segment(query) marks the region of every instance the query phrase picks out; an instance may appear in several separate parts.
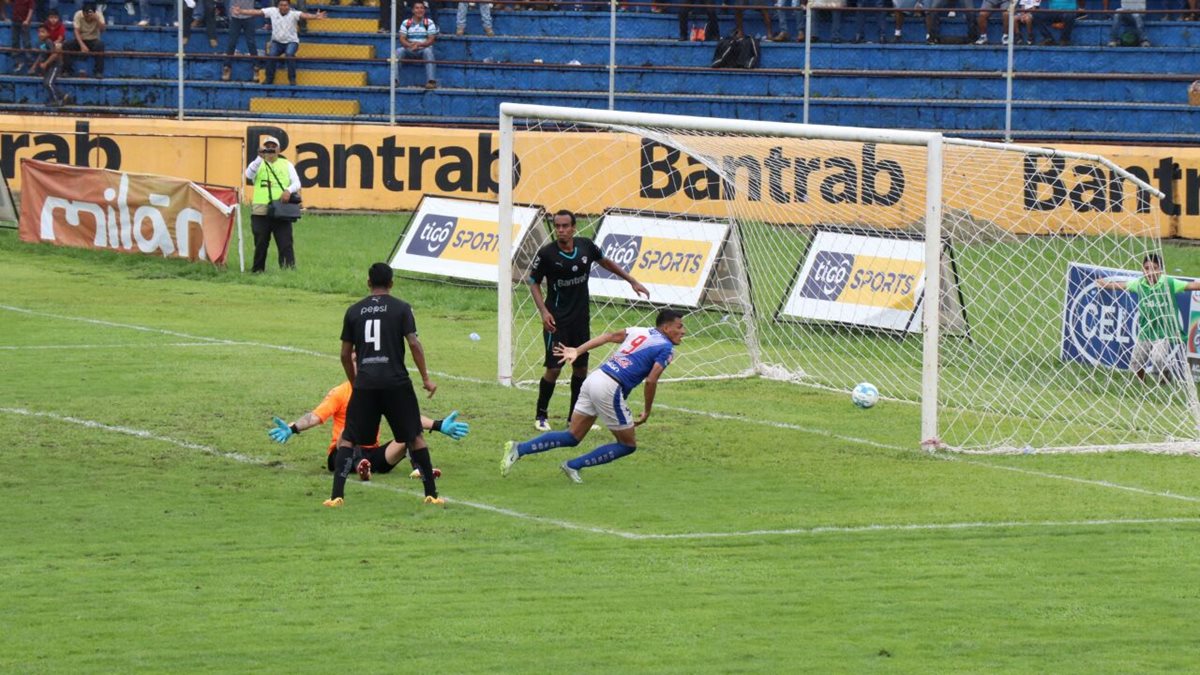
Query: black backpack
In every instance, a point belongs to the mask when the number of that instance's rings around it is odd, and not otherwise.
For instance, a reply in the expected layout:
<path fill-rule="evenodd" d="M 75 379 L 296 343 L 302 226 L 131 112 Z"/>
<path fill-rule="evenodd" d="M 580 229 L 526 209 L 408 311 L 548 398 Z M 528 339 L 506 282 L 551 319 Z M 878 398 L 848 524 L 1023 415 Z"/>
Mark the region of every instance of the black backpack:
<path fill-rule="evenodd" d="M 736 34 L 722 39 L 718 43 L 713 57 L 712 68 L 740 68 L 749 69 L 758 67 L 760 60 L 759 44 L 755 38 Z"/>

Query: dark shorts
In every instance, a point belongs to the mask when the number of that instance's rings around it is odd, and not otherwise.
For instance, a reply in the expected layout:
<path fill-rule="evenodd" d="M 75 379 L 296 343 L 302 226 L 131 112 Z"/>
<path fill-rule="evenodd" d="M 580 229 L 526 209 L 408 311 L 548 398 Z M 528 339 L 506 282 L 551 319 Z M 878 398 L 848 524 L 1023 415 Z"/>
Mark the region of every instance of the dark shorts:
<path fill-rule="evenodd" d="M 395 467 L 387 462 L 385 450 L 388 444 L 384 444 L 383 446 L 363 449 L 363 457 L 371 463 L 372 473 L 384 474 L 389 472 Z M 334 472 L 334 460 L 336 456 L 336 452 L 330 452 L 327 456 L 327 468 L 329 472 Z"/>
<path fill-rule="evenodd" d="M 543 330 L 543 343 L 545 347 L 545 354 L 544 365 L 548 368 L 561 368 L 560 358 L 553 353 L 553 349 L 556 344 L 572 347 L 579 347 L 590 339 L 590 327 L 587 321 L 574 325 L 558 323 L 556 333 L 549 333 Z M 575 367 L 587 367 L 589 354 L 585 353 L 576 359 Z"/>
<path fill-rule="evenodd" d="M 400 386 L 384 389 L 354 389 L 347 408 L 346 423 L 342 439 L 353 445 L 362 445 L 361 440 L 373 444 L 378 437 L 381 417 L 386 418 L 393 434 L 397 440 L 409 444 L 422 432 L 419 407 L 412 384 L 409 382 Z"/>

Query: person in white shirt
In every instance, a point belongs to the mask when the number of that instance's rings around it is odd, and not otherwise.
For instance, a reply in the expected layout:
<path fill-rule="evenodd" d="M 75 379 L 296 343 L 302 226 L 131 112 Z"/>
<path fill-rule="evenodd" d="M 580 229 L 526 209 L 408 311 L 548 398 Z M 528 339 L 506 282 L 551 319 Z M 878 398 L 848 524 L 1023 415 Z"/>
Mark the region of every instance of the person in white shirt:
<path fill-rule="evenodd" d="M 324 19 L 327 15 L 323 10 L 313 14 L 291 9 L 289 0 L 279 0 L 277 7 L 270 7 L 262 9 L 244 9 L 234 6 L 232 12 L 235 17 L 258 16 L 267 18 L 271 23 L 271 38 L 267 44 L 265 52 L 268 59 L 266 67 L 266 84 L 274 84 L 277 62 L 276 57 L 283 55 L 286 59 L 289 84 L 296 85 L 295 56 L 299 46 L 298 25 L 301 19 L 312 20 Z"/>
<path fill-rule="evenodd" d="M 398 38 L 402 46 L 397 51 L 398 59 L 417 58 L 424 59 L 427 79 L 425 89 L 433 89 L 437 87 L 433 47 L 440 30 L 434 21 L 426 16 L 427 4 L 421 0 L 416 0 L 412 5 L 412 17 L 401 22 L 398 32 Z M 397 62 L 399 67 L 403 62 Z"/>

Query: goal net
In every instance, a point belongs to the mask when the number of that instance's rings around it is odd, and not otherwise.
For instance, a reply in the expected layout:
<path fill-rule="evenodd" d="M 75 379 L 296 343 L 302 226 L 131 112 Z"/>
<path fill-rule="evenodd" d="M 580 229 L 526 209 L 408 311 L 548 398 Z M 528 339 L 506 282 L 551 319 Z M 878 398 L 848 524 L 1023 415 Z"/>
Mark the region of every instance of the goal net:
<path fill-rule="evenodd" d="M 1195 452 L 1200 420 L 1195 389 L 1181 337 L 1151 359 L 1145 383 L 1129 370 L 1135 351 L 1137 300 L 1131 293 L 1098 289 L 1096 279 L 1134 279 L 1146 254 L 1162 254 L 1155 189 L 1100 157 L 947 138 L 930 133 L 752 122 L 503 104 L 501 111 L 501 251 L 529 242 L 505 242 L 505 215 L 513 202 L 544 205 L 548 213 L 567 208 L 578 216 L 578 235 L 593 238 L 605 254 L 651 290 L 649 302 L 637 298 L 624 281 L 596 267 L 590 280 L 592 333 L 651 323 L 658 308 L 683 309 L 689 335 L 667 375 L 674 379 L 765 377 L 847 394 L 857 382 L 872 381 L 884 397 L 921 415 L 921 441 L 967 452 L 1127 450 Z M 519 385 L 534 383 L 543 370 L 542 327 L 528 289 L 526 260 L 509 266 L 501 258 L 499 379 Z M 552 241 L 545 227 L 534 236 Z"/>

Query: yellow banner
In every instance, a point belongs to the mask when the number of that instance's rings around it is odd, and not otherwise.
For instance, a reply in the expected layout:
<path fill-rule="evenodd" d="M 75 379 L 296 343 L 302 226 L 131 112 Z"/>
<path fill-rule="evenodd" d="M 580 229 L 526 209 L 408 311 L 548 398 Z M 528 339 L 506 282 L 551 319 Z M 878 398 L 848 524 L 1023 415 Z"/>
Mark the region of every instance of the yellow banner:
<path fill-rule="evenodd" d="M 498 256 L 498 223 L 466 218 L 459 218 L 445 249 L 439 257 L 443 259 L 483 264 L 495 264 Z M 520 225 L 513 225 L 511 238 L 515 241 L 520 231 Z"/>
<path fill-rule="evenodd" d="M 700 273 L 704 266 L 705 258 L 713 247 L 712 242 L 704 240 L 690 240 L 644 237 L 641 246 L 642 253 L 634 264 L 631 274 L 637 279 L 644 283 L 673 285 L 688 288 L 696 286 L 700 281 Z"/>
<path fill-rule="evenodd" d="M 834 215 L 839 222 L 882 227 L 913 226 L 924 218 L 924 150 L 871 144 L 761 139 L 740 142 L 735 150 L 717 149 L 701 137 L 681 138 L 707 162 L 652 141 L 611 133 L 518 134 L 515 146 L 521 169 L 515 189 L 517 200 L 594 215 L 613 208 L 719 216 L 752 213 L 772 223 L 810 225 Z M 498 136 L 493 130 L 221 121 L 0 115 L 0 168 L 15 192 L 22 190 L 16 168 L 23 158 L 132 172 L 181 176 L 198 182 L 245 185 L 242 173 L 265 134 L 277 137 L 302 178 L 305 205 L 311 208 L 412 211 L 424 193 L 490 201 L 496 199 Z M 998 162 L 971 161 L 981 151 L 947 145 L 945 199 L 951 221 L 1008 232 L 1052 234 L 1090 231 L 1096 211 L 1110 213 L 1126 232 L 1200 239 L 1200 149 L 1079 145 L 1059 145 L 1063 149 L 1102 155 L 1169 195 L 1160 201 L 1122 181 L 1113 181 L 1109 171 L 1084 162 L 1011 154 Z M 991 221 L 978 221 L 966 206 L 988 201 Z M 724 184 L 707 165 L 719 164 L 736 178 Z"/>
<path fill-rule="evenodd" d="M 896 258 L 856 255 L 846 285 L 836 298 L 838 302 L 910 311 L 915 307 L 917 285 L 924 272 L 924 262 Z"/>

